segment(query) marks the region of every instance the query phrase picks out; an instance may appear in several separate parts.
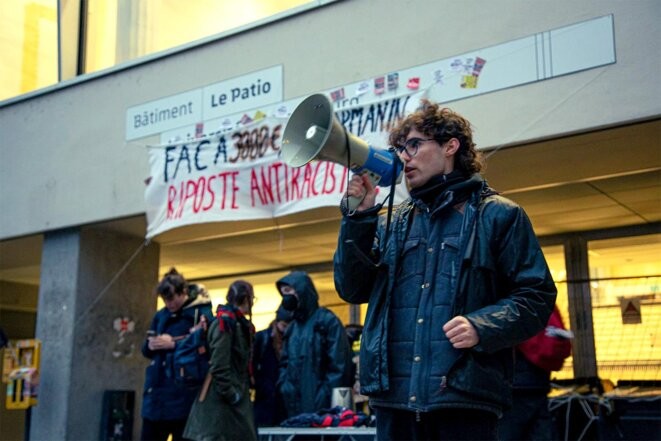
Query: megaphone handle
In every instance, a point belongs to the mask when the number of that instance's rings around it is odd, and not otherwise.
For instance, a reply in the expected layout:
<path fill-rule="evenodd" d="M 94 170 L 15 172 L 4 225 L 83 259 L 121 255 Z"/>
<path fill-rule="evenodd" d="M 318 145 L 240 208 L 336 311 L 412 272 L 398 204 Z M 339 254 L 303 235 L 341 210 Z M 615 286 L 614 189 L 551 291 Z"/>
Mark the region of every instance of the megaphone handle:
<path fill-rule="evenodd" d="M 353 213 L 364 199 L 366 195 L 366 192 L 362 197 L 348 196 L 347 202 L 347 206 L 349 210 L 350 213 Z"/>
<path fill-rule="evenodd" d="M 348 196 L 347 205 L 350 213 L 353 213 L 364 199 L 366 197 L 367 191 L 360 197 L 352 196 Z M 380 180 L 380 176 L 376 175 L 368 170 L 364 169 L 358 173 L 362 175 L 366 174 L 372 184 L 373 188 L 377 186 Z"/>

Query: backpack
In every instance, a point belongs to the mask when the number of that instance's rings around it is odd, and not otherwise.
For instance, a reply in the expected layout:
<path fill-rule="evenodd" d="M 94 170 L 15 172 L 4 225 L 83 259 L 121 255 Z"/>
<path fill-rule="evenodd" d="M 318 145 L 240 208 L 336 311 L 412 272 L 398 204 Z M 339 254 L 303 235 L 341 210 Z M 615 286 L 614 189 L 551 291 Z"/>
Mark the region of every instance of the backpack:
<path fill-rule="evenodd" d="M 208 372 L 210 358 L 206 338 L 206 329 L 199 328 L 176 342 L 173 358 L 174 378 L 176 383 L 187 386 L 201 386 Z"/>
<path fill-rule="evenodd" d="M 554 309 L 545 328 L 533 337 L 518 345 L 517 348 L 524 356 L 529 361 L 538 367 L 546 371 L 558 371 L 561 369 L 565 359 L 571 354 L 571 338 L 573 338 L 573 333 L 565 328 L 563 321 L 558 308 L 554 305 Z"/>

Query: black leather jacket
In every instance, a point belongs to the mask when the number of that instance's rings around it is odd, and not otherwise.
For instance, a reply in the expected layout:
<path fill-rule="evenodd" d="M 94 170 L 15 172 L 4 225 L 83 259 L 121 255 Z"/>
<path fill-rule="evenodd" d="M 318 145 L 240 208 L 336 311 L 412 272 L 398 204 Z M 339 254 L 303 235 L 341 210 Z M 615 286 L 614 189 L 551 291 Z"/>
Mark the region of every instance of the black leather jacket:
<path fill-rule="evenodd" d="M 545 260 L 528 218 L 518 205 L 496 194 L 478 174 L 470 178 L 475 189 L 461 207 L 463 218 L 457 244 L 459 265 L 452 284 L 451 316 L 461 315 L 467 317 L 479 334 L 479 343 L 474 348 L 463 350 L 441 381 L 442 394 L 429 394 L 422 400 L 402 402 L 394 406 L 417 411 L 426 411 L 442 407 L 469 407 L 489 410 L 498 414 L 511 403 L 512 347 L 532 336 L 544 327 L 555 303 L 556 289 Z M 379 220 L 377 207 L 343 218 L 334 262 L 336 287 L 341 298 L 351 303 L 369 303 L 362 338 L 360 357 L 360 380 L 362 394 L 377 396 L 390 388 L 389 370 L 396 354 L 389 353 L 389 322 L 395 318 L 391 317 L 391 298 L 412 212 L 425 207 L 419 201 L 408 200 L 400 205 L 395 214 L 387 240 L 384 219 Z M 436 327 L 421 337 L 420 347 L 429 346 L 433 332 L 443 333 L 442 329 Z M 441 203 L 453 204 L 452 186 L 445 193 Z M 431 236 L 428 241 L 429 246 L 440 245 L 441 239 Z M 443 217 L 437 217 L 427 216 L 429 222 L 442 221 Z M 410 333 L 417 326 L 414 320 L 410 325 Z M 428 358 L 422 363 L 435 363 L 434 358 Z M 412 383 L 410 387 L 424 386 Z"/>

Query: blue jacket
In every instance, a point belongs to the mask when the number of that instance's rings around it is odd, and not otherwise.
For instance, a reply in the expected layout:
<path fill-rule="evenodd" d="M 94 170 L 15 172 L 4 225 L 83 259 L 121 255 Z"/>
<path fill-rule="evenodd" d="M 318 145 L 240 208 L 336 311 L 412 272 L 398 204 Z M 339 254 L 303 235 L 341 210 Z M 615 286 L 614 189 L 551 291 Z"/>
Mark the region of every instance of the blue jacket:
<path fill-rule="evenodd" d="M 287 410 L 287 417 L 292 417 L 302 413 L 307 413 L 330 407 L 332 389 L 336 387 L 347 387 L 351 385 L 351 351 L 344 327 L 336 315 L 329 310 L 318 305 L 318 294 L 309 276 L 305 272 L 295 271 L 279 280 L 277 285 L 286 284 L 294 287 L 299 296 L 299 305 L 294 314 L 294 319 L 289 325 L 285 333 L 279 373 L 278 386 Z"/>
<path fill-rule="evenodd" d="M 436 205 L 430 209 L 421 201 L 408 200 L 400 205 L 394 216 L 391 231 L 386 241 L 384 220 L 379 221 L 378 207 L 343 218 L 334 263 L 336 288 L 343 299 L 351 303 L 369 303 L 362 338 L 360 357 L 360 375 L 361 391 L 379 404 L 417 411 L 427 411 L 443 407 L 479 408 L 499 414 L 510 405 L 513 355 L 512 347 L 535 334 L 545 326 L 555 301 L 556 289 L 544 258 L 527 216 L 519 206 L 493 192 L 478 174 L 466 182 L 473 188 L 467 202 L 456 204 L 452 187 L 436 199 Z M 439 274 L 430 274 L 419 289 L 429 290 L 429 296 L 450 295 L 447 317 L 463 315 L 472 323 L 479 335 L 479 344 L 467 350 L 448 349 L 440 354 L 430 349 L 432 341 L 443 342 L 442 322 L 431 325 L 432 312 L 422 306 L 413 317 L 394 317 L 391 310 L 392 297 L 396 287 L 409 272 L 418 273 L 427 263 L 425 252 L 442 248 L 449 243 L 434 235 L 439 229 L 431 225 L 423 226 L 430 234 L 425 243 L 408 243 L 410 222 L 416 212 L 430 210 L 421 222 L 444 222 L 443 209 L 463 211 L 458 238 L 451 244 L 456 256 L 451 267 L 438 265 Z M 396 363 L 402 363 L 399 352 L 393 352 L 392 342 L 404 339 L 401 335 L 390 336 L 388 332 L 407 328 L 390 326 L 393 320 L 409 320 L 408 334 L 414 336 L 414 345 L 423 357 L 407 380 L 408 395 L 404 401 L 392 402 L 390 371 Z M 420 258 L 419 266 L 409 259 L 406 268 L 400 268 L 403 252 L 414 248 Z M 390 397 L 390 401 L 378 403 L 380 395 Z M 438 384 L 429 384 L 432 372 Z M 441 285 L 450 293 L 437 293 Z M 443 277 L 450 278 L 448 283 L 437 283 Z"/>
<path fill-rule="evenodd" d="M 175 383 L 173 372 L 173 357 L 174 349 L 153 351 L 148 348 L 148 342 L 146 339 L 142 347 L 142 354 L 151 361 L 146 369 L 141 417 L 155 421 L 166 420 L 175 420 L 187 418 L 198 389 L 197 387 L 187 387 Z M 199 296 L 186 302 L 179 311 L 172 313 L 166 308 L 160 309 L 153 318 L 149 329 L 158 334 L 169 334 L 175 337 L 183 336 L 189 333 L 190 329 L 203 314 L 207 317 L 207 323 L 211 323 L 214 318 L 211 307 L 211 301 L 208 297 Z"/>

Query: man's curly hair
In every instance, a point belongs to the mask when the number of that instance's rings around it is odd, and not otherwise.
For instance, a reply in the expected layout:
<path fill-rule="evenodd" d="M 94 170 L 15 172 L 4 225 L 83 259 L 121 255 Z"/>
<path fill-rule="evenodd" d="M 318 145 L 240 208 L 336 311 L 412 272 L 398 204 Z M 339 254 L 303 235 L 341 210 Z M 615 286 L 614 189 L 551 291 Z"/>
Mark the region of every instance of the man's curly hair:
<path fill-rule="evenodd" d="M 484 169 L 483 155 L 477 150 L 472 138 L 472 130 L 470 122 L 462 116 L 448 108 L 443 107 L 426 99 L 422 99 L 420 108 L 400 121 L 390 132 L 389 141 L 391 146 L 399 146 L 404 144 L 410 131 L 414 129 L 432 138 L 442 145 L 452 138 L 456 138 L 460 142 L 460 146 L 455 156 L 455 168 L 461 171 L 464 175 L 469 176 Z"/>

